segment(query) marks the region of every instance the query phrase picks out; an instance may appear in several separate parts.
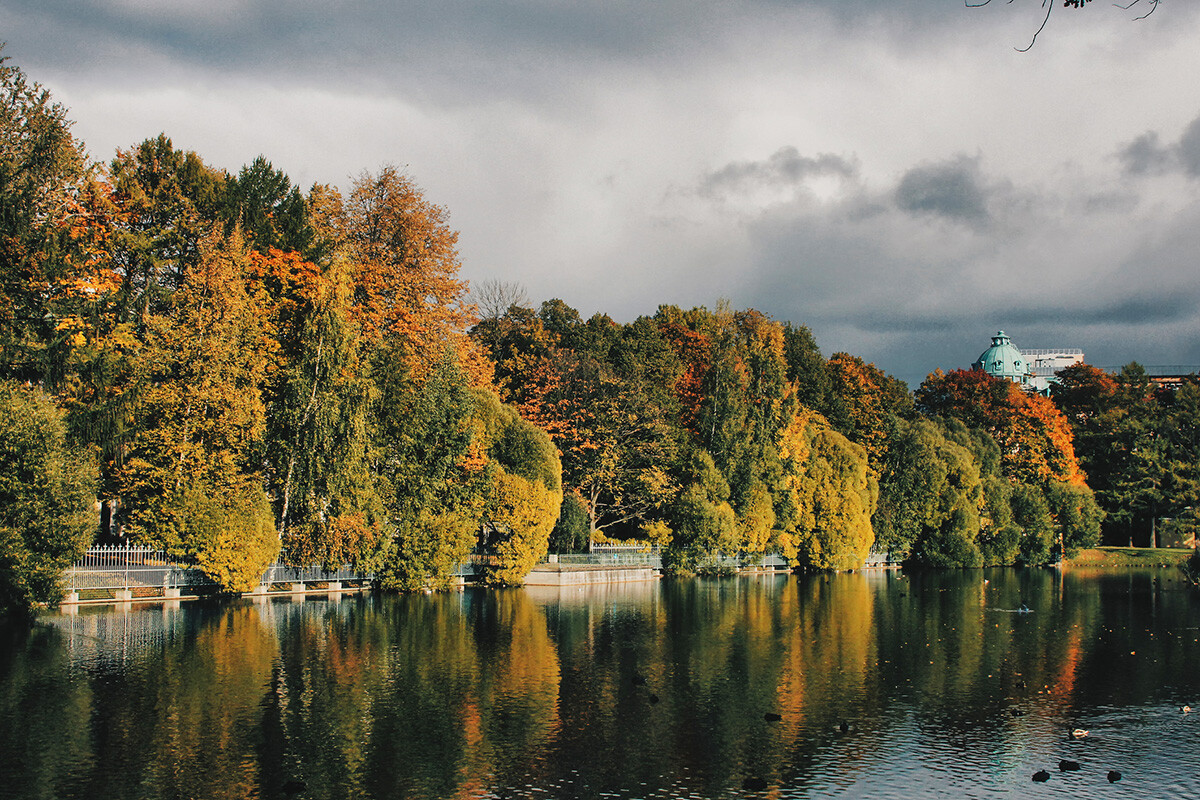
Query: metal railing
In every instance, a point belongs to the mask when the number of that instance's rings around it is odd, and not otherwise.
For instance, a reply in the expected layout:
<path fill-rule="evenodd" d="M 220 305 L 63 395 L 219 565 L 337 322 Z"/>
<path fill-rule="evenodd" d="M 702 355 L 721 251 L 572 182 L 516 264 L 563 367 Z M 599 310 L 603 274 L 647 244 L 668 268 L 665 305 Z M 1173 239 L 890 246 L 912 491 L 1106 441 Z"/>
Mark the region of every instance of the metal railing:
<path fill-rule="evenodd" d="M 594 545 L 591 553 L 557 554 L 556 559 L 558 564 L 593 566 L 649 566 L 656 569 L 661 569 L 662 563 L 660 550 L 657 546 L 635 545 Z"/>
<path fill-rule="evenodd" d="M 63 573 L 63 586 L 69 592 L 88 590 L 129 590 L 152 589 L 213 588 L 217 585 L 197 566 L 173 557 L 161 549 L 129 544 L 130 545 L 92 546 L 77 563 Z M 259 584 L 370 581 L 373 576 L 346 564 L 335 570 L 327 570 L 320 565 L 297 567 L 277 562 L 264 571 Z"/>
<path fill-rule="evenodd" d="M 176 588 L 212 585 L 211 581 L 203 572 L 191 565 L 179 564 L 161 549 L 134 545 L 112 545 L 90 547 L 81 559 L 63 575 L 64 587 L 71 592 L 90 589 L 130 590 L 144 588 Z"/>
<path fill-rule="evenodd" d="M 617 546 L 593 546 L 593 553 L 569 554 L 559 554 L 555 557 L 558 564 L 598 566 L 649 566 L 655 569 L 662 569 L 661 549 L 657 546 L 649 547 L 642 545 L 621 545 Z M 728 569 L 732 570 L 755 569 L 790 569 L 790 564 L 782 555 L 771 553 L 739 553 L 735 554 L 710 554 L 704 558 L 705 569 Z"/>

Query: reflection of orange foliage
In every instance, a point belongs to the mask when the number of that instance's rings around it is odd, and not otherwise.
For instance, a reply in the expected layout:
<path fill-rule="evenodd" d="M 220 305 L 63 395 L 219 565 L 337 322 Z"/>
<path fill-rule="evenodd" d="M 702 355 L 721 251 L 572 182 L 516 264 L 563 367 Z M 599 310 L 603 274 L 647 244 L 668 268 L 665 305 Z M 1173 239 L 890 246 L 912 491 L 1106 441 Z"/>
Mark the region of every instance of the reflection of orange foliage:
<path fill-rule="evenodd" d="M 460 710 L 463 723 L 464 757 L 459 769 L 459 780 L 453 797 L 462 799 L 483 797 L 486 793 L 489 776 L 486 761 L 482 756 L 484 740 L 480 710 L 476 699 L 473 695 Z"/>
<path fill-rule="evenodd" d="M 479 702 L 490 738 L 484 746 L 492 759 L 488 771 L 503 782 L 505 774 L 515 769 L 521 769 L 549 744 L 553 733 L 559 728 L 558 705 L 561 676 L 558 653 L 548 634 L 545 615 L 522 590 L 501 592 L 496 599 L 496 612 L 504 629 L 511 633 L 511 641 L 498 652 L 490 670 L 492 680 L 483 687 Z M 500 731 L 511 736 L 516 730 L 526 733 L 525 741 L 500 740 L 495 736 Z M 503 722 L 515 716 L 521 717 L 519 723 Z"/>
<path fill-rule="evenodd" d="M 841 707 L 845 698 L 859 693 L 876 668 L 874 594 L 861 572 L 794 582 L 794 587 L 780 596 L 779 618 L 791 621 L 791 627 L 783 634 L 787 647 L 779 683 L 778 704 L 785 714 L 785 725 L 792 735 L 800 735 L 806 705 L 821 709 Z"/>
<path fill-rule="evenodd" d="M 156 737 L 162 746 L 155 751 L 160 762 L 147 767 L 149 775 L 185 776 L 194 783 L 186 786 L 176 785 L 170 793 L 209 798 L 238 798 L 256 795 L 259 789 L 258 759 L 253 740 L 243 734 L 260 723 L 263 687 L 269 685 L 272 667 L 279 655 L 279 642 L 269 628 L 261 623 L 257 609 L 242 607 L 229 610 L 199 632 L 194 647 L 188 649 L 190 656 L 175 672 L 163 676 L 164 682 L 177 682 L 176 686 L 160 695 L 172 706 L 161 713 L 164 723 L 156 727 Z"/>
<path fill-rule="evenodd" d="M 1082 635 L 1078 628 L 1072 628 L 1069 632 L 1065 650 L 1057 676 L 1050 690 L 1051 694 L 1063 699 L 1070 698 L 1073 694 L 1079 670 L 1085 655 L 1082 643 Z"/>

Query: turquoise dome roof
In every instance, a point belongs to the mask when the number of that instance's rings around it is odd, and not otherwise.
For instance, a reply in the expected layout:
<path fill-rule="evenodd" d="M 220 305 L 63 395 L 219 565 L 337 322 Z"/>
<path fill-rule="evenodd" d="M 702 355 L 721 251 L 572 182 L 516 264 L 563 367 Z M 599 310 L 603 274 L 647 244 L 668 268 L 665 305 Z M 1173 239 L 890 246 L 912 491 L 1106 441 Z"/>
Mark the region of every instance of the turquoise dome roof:
<path fill-rule="evenodd" d="M 999 331 L 992 339 L 991 346 L 981 354 L 978 360 L 972 365 L 972 369 L 981 370 L 995 377 L 1023 383 L 1032 372 L 1030 365 L 1017 347 L 1013 345 L 1010 339 L 1003 331 Z"/>

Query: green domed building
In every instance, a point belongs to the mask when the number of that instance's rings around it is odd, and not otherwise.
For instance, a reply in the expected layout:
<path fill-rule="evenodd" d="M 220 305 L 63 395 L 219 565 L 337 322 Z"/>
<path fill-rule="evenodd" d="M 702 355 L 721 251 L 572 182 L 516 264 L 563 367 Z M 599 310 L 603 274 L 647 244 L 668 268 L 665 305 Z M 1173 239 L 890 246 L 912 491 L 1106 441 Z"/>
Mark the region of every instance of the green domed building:
<path fill-rule="evenodd" d="M 1057 383 L 1056 371 L 1084 361 L 1084 351 L 1074 348 L 1064 348 L 1029 350 L 1019 350 L 1002 330 L 992 337 L 990 347 L 982 353 L 977 361 L 972 364 L 972 369 L 986 372 L 994 377 L 1017 383 L 1027 390 L 1048 394 L 1052 384 Z"/>
<path fill-rule="evenodd" d="M 1025 386 L 1033 376 L 1030 365 L 1020 351 L 1003 331 L 999 331 L 991 340 L 991 346 L 981 354 L 978 360 L 972 364 L 972 369 L 986 372 L 994 377 L 1005 379 Z"/>

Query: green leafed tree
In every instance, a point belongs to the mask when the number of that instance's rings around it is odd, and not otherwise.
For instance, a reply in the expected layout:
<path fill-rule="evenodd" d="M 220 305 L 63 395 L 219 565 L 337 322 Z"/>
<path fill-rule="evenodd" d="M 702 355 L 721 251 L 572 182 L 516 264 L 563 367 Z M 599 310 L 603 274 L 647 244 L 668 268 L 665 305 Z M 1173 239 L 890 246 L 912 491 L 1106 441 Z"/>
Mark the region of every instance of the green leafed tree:
<path fill-rule="evenodd" d="M 1097 503 L 1093 492 L 1088 486 L 1067 482 L 1053 482 L 1047 487 L 1046 496 L 1058 538 L 1057 551 L 1063 558 L 1073 558 L 1080 549 L 1098 546 L 1100 542 L 1100 534 L 1104 513 Z"/>
<path fill-rule="evenodd" d="M 448 587 L 455 569 L 472 551 L 493 479 L 474 418 L 475 402 L 467 378 L 450 349 L 445 349 L 443 357 L 422 385 L 412 381 L 406 367 L 411 359 L 398 339 L 377 351 L 373 366 L 379 395 L 373 409 L 372 472 L 385 517 L 381 545 L 374 559 L 374 571 L 384 587 L 406 591 Z"/>
<path fill-rule="evenodd" d="M 57 602 L 61 596 L 62 572 L 83 554 L 97 529 L 97 516 L 94 510 L 96 471 L 90 452 L 68 444 L 63 416 L 46 395 L 10 380 L 0 381 L 0 476 L 0 611 L 29 612 L 36 603 Z"/>
<path fill-rule="evenodd" d="M 980 530 L 977 540 L 982 559 L 982 566 L 1007 566 L 1016 563 L 1021 549 L 1021 529 L 1014 520 L 1012 501 L 1013 483 L 997 474 L 989 474 L 983 478 L 983 488 L 985 503 L 981 518 Z"/>
<path fill-rule="evenodd" d="M 229 181 L 227 192 L 227 231 L 239 227 L 256 250 L 266 254 L 272 248 L 284 251 L 297 252 L 309 261 L 320 261 L 330 252 L 330 243 L 320 237 L 309 219 L 309 207 L 299 190 L 282 171 L 278 170 L 263 156 L 259 156 Z"/>
<path fill-rule="evenodd" d="M 88 173 L 83 147 L 71 134 L 66 110 L 39 84 L 29 81 L 23 71 L 0 58 L 0 374 L 39 382 L 51 368 L 46 348 L 57 338 L 57 305 L 71 276 L 69 228 L 71 205 Z"/>
<path fill-rule="evenodd" d="M 677 573 L 689 573 L 704 569 L 707 562 L 719 553 L 732 554 L 737 545 L 734 510 L 729 503 L 730 488 L 707 451 L 698 449 L 692 452 L 683 480 L 683 488 L 671 511 L 670 520 L 672 534 L 669 546 L 663 554 L 663 569 Z"/>
<path fill-rule="evenodd" d="M 219 220 L 228 182 L 225 173 L 208 167 L 195 152 L 177 150 L 165 133 L 125 150 L 119 150 L 108 167 L 116 212 L 112 261 L 122 277 L 117 316 L 121 322 L 133 321 L 143 328 L 152 314 L 169 314 L 172 294 L 182 285 L 189 269 L 195 268 L 201 260 L 201 246 Z"/>
<path fill-rule="evenodd" d="M 970 451 L 946 438 L 936 422 L 920 419 L 909 422 L 893 417 L 887 431 L 887 445 L 880 478 L 880 500 L 873 521 L 877 539 L 876 547 L 891 554 L 894 559 L 904 559 L 920 565 L 942 567 L 971 567 L 980 565 L 980 554 L 975 540 L 980 528 L 980 509 L 983 504 L 982 484 L 977 463 Z"/>
<path fill-rule="evenodd" d="M 1012 487 L 1010 502 L 1014 523 L 1021 531 L 1019 543 L 1018 559 L 1020 563 L 1032 566 L 1051 564 L 1056 560 L 1056 539 L 1050 506 L 1043 491 L 1039 487 L 1023 483 L 1015 483 Z"/>
<path fill-rule="evenodd" d="M 558 519 L 551 533 L 550 542 L 550 551 L 554 553 L 578 553 L 587 551 L 589 544 L 590 528 L 588 520 L 586 505 L 578 495 L 571 493 L 566 493 L 563 498 Z"/>

